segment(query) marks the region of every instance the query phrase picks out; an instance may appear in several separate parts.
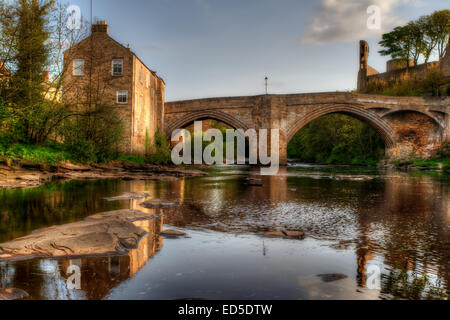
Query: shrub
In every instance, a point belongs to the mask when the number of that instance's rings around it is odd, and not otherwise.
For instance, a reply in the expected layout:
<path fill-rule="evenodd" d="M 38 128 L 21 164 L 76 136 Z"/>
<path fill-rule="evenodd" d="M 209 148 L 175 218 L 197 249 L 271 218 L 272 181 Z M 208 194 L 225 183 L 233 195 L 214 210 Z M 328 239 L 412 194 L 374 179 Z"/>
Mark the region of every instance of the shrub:
<path fill-rule="evenodd" d="M 75 117 L 71 117 L 65 122 L 61 132 L 65 142 L 68 146 L 70 152 L 75 156 L 78 161 L 87 163 L 96 162 L 105 162 L 110 160 L 117 156 L 119 144 L 122 138 L 123 128 L 122 124 L 117 112 L 113 107 L 106 105 L 97 105 L 91 110 L 85 112 Z"/>
<path fill-rule="evenodd" d="M 450 158 L 450 142 L 444 142 L 441 147 L 437 150 L 436 155 L 440 158 Z"/>
<path fill-rule="evenodd" d="M 70 160 L 72 159 L 72 155 L 66 151 L 64 149 L 62 146 L 57 148 L 53 145 L 45 146 L 38 146 L 18 144 L 14 144 L 6 148 L 4 147 L 0 148 L 0 157 L 8 159 L 12 161 L 25 161 L 29 162 L 33 164 L 46 164 L 55 165 L 60 162 Z"/>
<path fill-rule="evenodd" d="M 446 95 L 450 96 L 450 84 L 449 84 L 446 89 L 445 92 Z"/>
<path fill-rule="evenodd" d="M 131 163 L 135 164 L 144 165 L 145 164 L 145 160 L 144 157 L 137 155 L 122 155 L 118 157 L 118 160 L 125 163 Z"/>
<path fill-rule="evenodd" d="M 423 89 L 426 93 L 430 93 L 434 96 L 436 96 L 441 85 L 442 85 L 444 78 L 444 76 L 442 72 L 439 67 L 435 67 L 428 70 L 424 80 L 423 79 L 422 85 Z"/>
<path fill-rule="evenodd" d="M 379 79 L 375 78 L 368 81 L 366 85 L 366 91 L 367 93 L 380 94 L 388 88 L 388 84 L 386 81 Z"/>

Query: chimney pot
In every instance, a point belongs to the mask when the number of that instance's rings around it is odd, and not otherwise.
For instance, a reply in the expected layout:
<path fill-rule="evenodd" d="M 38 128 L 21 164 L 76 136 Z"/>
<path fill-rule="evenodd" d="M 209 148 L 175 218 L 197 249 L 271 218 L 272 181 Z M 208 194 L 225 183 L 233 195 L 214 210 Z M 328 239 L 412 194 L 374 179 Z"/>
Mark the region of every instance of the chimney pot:
<path fill-rule="evenodd" d="M 98 20 L 96 24 L 94 25 L 92 25 L 92 33 L 103 33 L 108 34 L 109 30 L 109 27 L 106 21 L 104 20 Z"/>

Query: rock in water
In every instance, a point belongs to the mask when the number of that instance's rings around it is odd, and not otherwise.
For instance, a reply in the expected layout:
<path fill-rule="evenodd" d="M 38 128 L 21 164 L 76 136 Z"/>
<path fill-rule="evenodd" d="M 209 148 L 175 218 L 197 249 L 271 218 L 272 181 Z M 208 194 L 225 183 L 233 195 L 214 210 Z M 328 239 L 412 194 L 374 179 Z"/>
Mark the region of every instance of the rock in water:
<path fill-rule="evenodd" d="M 110 201 L 133 200 L 137 200 L 146 198 L 150 197 L 150 195 L 146 193 L 138 193 L 128 192 L 116 197 L 105 198 L 105 200 Z"/>
<path fill-rule="evenodd" d="M 348 278 L 347 276 L 342 274 L 336 273 L 332 274 L 322 274 L 317 276 L 320 277 L 323 282 L 332 282 L 342 280 Z"/>
<path fill-rule="evenodd" d="M 156 208 L 170 208 L 177 207 L 179 204 L 175 202 L 167 200 L 157 199 L 152 199 L 150 200 L 143 202 L 145 203 L 140 204 L 142 207 L 151 209 Z"/>
<path fill-rule="evenodd" d="M 303 240 L 305 237 L 305 233 L 301 231 L 284 231 L 285 236 L 290 239 L 294 239 Z"/>
<path fill-rule="evenodd" d="M 186 233 L 180 231 L 174 230 L 166 230 L 159 234 L 159 236 L 161 236 L 171 238 L 187 237 Z"/>
<path fill-rule="evenodd" d="M 17 300 L 23 299 L 29 296 L 28 293 L 23 290 L 14 288 L 10 288 L 2 289 L 0 287 L 0 301 L 4 301 Z"/>
<path fill-rule="evenodd" d="M 304 240 L 305 238 L 305 233 L 301 231 L 274 231 L 272 232 L 266 232 L 264 235 L 264 237 L 278 238 L 293 239 L 300 240 Z"/>
<path fill-rule="evenodd" d="M 116 255 L 125 254 L 131 249 L 136 248 L 141 238 L 146 235 L 145 231 L 135 225 L 132 221 L 150 219 L 148 218 L 157 217 L 134 210 L 120 210 L 112 212 L 102 213 L 89 217 L 84 221 L 37 230 L 30 235 L 0 245 L 0 260 L 22 260 L 34 258 L 63 258 L 75 257 Z"/>
<path fill-rule="evenodd" d="M 283 232 L 279 231 L 275 231 L 273 232 L 266 232 L 264 235 L 264 237 L 275 238 L 283 238 L 285 236 Z"/>

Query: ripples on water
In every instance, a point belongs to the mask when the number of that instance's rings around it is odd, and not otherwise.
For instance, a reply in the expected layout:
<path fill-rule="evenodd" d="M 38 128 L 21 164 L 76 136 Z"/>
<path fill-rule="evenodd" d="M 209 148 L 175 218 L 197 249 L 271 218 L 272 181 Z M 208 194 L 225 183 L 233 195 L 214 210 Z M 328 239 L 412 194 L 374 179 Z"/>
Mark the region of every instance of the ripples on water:
<path fill-rule="evenodd" d="M 439 173 L 406 173 L 365 168 L 298 165 L 282 169 L 277 176 L 261 177 L 257 169 L 230 167 L 213 168 L 210 176 L 169 182 L 111 181 L 70 182 L 62 184 L 52 184 L 29 190 L 0 190 L 0 243 L 28 234 L 38 228 L 77 221 L 97 212 L 129 208 L 163 214 L 161 218 L 137 223 L 150 234 L 128 256 L 70 260 L 35 260 L 20 262 L 0 262 L 0 287 L 15 287 L 28 291 L 33 299 L 181 299 L 186 298 L 227 299 L 393 299 L 446 298 L 450 289 L 449 208 L 449 177 Z M 145 192 L 156 198 L 182 201 L 180 207 L 163 211 L 144 209 L 138 205 L 144 200 L 108 202 L 102 198 L 116 196 L 124 192 Z M 263 232 L 283 229 L 302 230 L 308 235 L 305 241 L 263 238 Z M 82 290 L 68 290 L 65 284 L 69 264 L 80 265 L 82 272 Z M 382 268 L 382 290 L 367 290 L 368 268 L 373 264 Z M 163 225 L 189 233 L 190 239 L 163 239 L 157 236 Z M 343 276 L 338 281 L 325 282 L 317 275 L 338 274 Z M 250 178 L 264 186 L 258 187 L 248 185 Z"/>

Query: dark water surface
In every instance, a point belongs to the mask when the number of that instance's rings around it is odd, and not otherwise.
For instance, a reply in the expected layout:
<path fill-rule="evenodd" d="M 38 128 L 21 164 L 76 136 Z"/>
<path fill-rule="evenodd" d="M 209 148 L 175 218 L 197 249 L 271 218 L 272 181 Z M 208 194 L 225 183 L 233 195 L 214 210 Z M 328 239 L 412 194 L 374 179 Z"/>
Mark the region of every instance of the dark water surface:
<path fill-rule="evenodd" d="M 363 168 L 294 166 L 282 169 L 277 176 L 260 177 L 257 169 L 227 167 L 211 169 L 211 175 L 203 178 L 190 178 L 172 182 L 123 181 L 119 180 L 57 183 L 30 190 L 0 190 L 0 243 L 28 234 L 39 228 L 76 221 L 98 212 L 129 208 L 162 214 L 158 219 L 136 222 L 150 234 L 128 256 L 66 260 L 34 260 L 18 262 L 0 262 L 0 287 L 24 289 L 35 299 L 334 299 L 447 299 L 450 292 L 450 176 L 445 174 L 416 172 L 410 173 Z M 181 207 L 163 210 L 143 209 L 139 204 L 146 200 L 107 201 L 102 198 L 116 196 L 128 191 L 149 193 L 154 198 L 181 201 Z M 302 230 L 307 234 L 305 240 L 263 238 L 263 232 L 283 229 Z M 67 269 L 71 264 L 81 267 L 81 290 L 69 290 L 66 285 Z M 190 236 L 186 239 L 163 239 L 157 235 L 167 228 L 181 230 Z M 367 283 L 372 283 L 375 268 L 381 269 L 381 290 L 368 289 Z M 249 187 L 247 179 L 251 177 L 262 180 L 263 187 Z"/>

